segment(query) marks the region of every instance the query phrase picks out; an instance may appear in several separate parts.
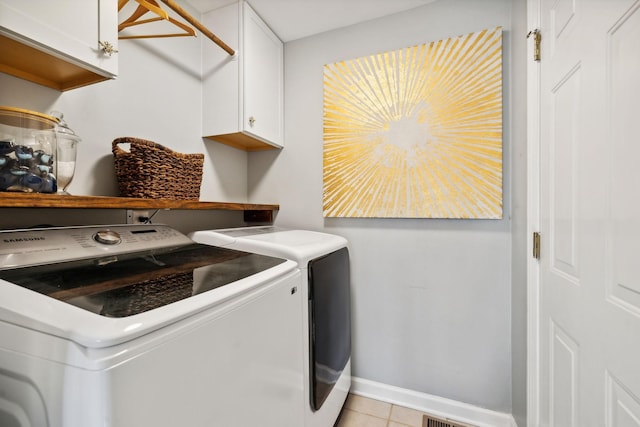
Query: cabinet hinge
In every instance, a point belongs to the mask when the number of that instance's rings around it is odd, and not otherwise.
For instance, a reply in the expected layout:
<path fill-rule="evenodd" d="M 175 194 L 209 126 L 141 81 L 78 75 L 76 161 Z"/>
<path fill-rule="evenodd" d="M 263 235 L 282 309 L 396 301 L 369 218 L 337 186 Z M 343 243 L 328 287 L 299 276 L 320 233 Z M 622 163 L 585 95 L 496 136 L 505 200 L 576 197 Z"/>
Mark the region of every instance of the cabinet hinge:
<path fill-rule="evenodd" d="M 534 38 L 534 61 L 540 61 L 541 53 L 540 54 L 541 44 L 541 37 L 542 39 L 541 33 L 539 29 L 534 29 L 528 33 L 527 38 L 531 37 L 532 35 Z"/>
<path fill-rule="evenodd" d="M 538 232 L 534 232 L 533 235 L 533 256 L 534 258 L 539 260 L 540 258 L 540 233 Z"/>

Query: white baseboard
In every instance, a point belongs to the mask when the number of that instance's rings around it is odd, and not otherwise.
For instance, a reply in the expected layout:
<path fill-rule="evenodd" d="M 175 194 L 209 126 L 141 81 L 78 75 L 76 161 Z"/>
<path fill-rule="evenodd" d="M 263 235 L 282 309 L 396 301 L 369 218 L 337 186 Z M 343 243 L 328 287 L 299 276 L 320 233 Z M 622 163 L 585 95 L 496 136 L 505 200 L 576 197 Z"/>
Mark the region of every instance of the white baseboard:
<path fill-rule="evenodd" d="M 497 412 L 449 399 L 384 384 L 356 377 L 352 377 L 351 393 L 421 411 L 440 417 L 479 427 L 518 427 L 511 414 Z"/>

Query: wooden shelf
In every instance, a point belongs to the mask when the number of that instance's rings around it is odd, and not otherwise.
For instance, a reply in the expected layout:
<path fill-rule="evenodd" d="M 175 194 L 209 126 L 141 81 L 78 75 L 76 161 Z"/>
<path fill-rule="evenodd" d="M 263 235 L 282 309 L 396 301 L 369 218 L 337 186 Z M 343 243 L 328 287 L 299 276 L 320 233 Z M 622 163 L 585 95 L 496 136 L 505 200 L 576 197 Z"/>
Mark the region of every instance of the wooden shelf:
<path fill-rule="evenodd" d="M 219 143 L 225 144 L 238 149 L 249 152 L 254 151 L 274 150 L 283 148 L 278 146 L 268 143 L 240 132 L 230 134 L 207 136 L 203 137 Z"/>
<path fill-rule="evenodd" d="M 221 210 L 244 211 L 244 219 L 248 222 L 273 222 L 273 211 L 279 210 L 279 204 L 258 204 L 198 201 L 186 200 L 152 199 L 94 196 L 80 196 L 33 193 L 16 193 L 6 192 L 0 194 L 0 207 L 5 208 L 63 208 L 86 209 L 141 209 L 145 210 L 158 209 L 191 210 Z"/>

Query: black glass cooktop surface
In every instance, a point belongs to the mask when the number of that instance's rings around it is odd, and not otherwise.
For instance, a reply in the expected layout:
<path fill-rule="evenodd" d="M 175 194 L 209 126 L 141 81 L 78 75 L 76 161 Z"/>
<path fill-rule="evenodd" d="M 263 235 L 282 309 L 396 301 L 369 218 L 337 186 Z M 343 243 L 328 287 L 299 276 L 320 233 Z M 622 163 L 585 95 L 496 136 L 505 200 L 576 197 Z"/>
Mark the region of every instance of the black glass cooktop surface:
<path fill-rule="evenodd" d="M 126 317 L 157 308 L 237 281 L 285 262 L 281 259 L 196 243 L 183 246 L 113 256 L 0 271 L 0 278 L 9 282 L 107 317 Z"/>

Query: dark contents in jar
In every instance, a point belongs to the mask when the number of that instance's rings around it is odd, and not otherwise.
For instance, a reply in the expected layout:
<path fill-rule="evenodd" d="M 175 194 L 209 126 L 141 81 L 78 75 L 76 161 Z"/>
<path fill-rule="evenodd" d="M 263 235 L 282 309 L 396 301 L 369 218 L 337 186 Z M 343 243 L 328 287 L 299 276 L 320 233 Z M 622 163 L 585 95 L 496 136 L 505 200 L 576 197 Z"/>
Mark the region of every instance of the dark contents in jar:
<path fill-rule="evenodd" d="M 56 179 L 52 172 L 53 156 L 41 150 L 34 150 L 30 147 L 25 145 L 15 145 L 12 140 L 0 140 L 0 191 L 12 191 L 31 192 L 52 193 L 57 192 L 57 186 Z"/>

